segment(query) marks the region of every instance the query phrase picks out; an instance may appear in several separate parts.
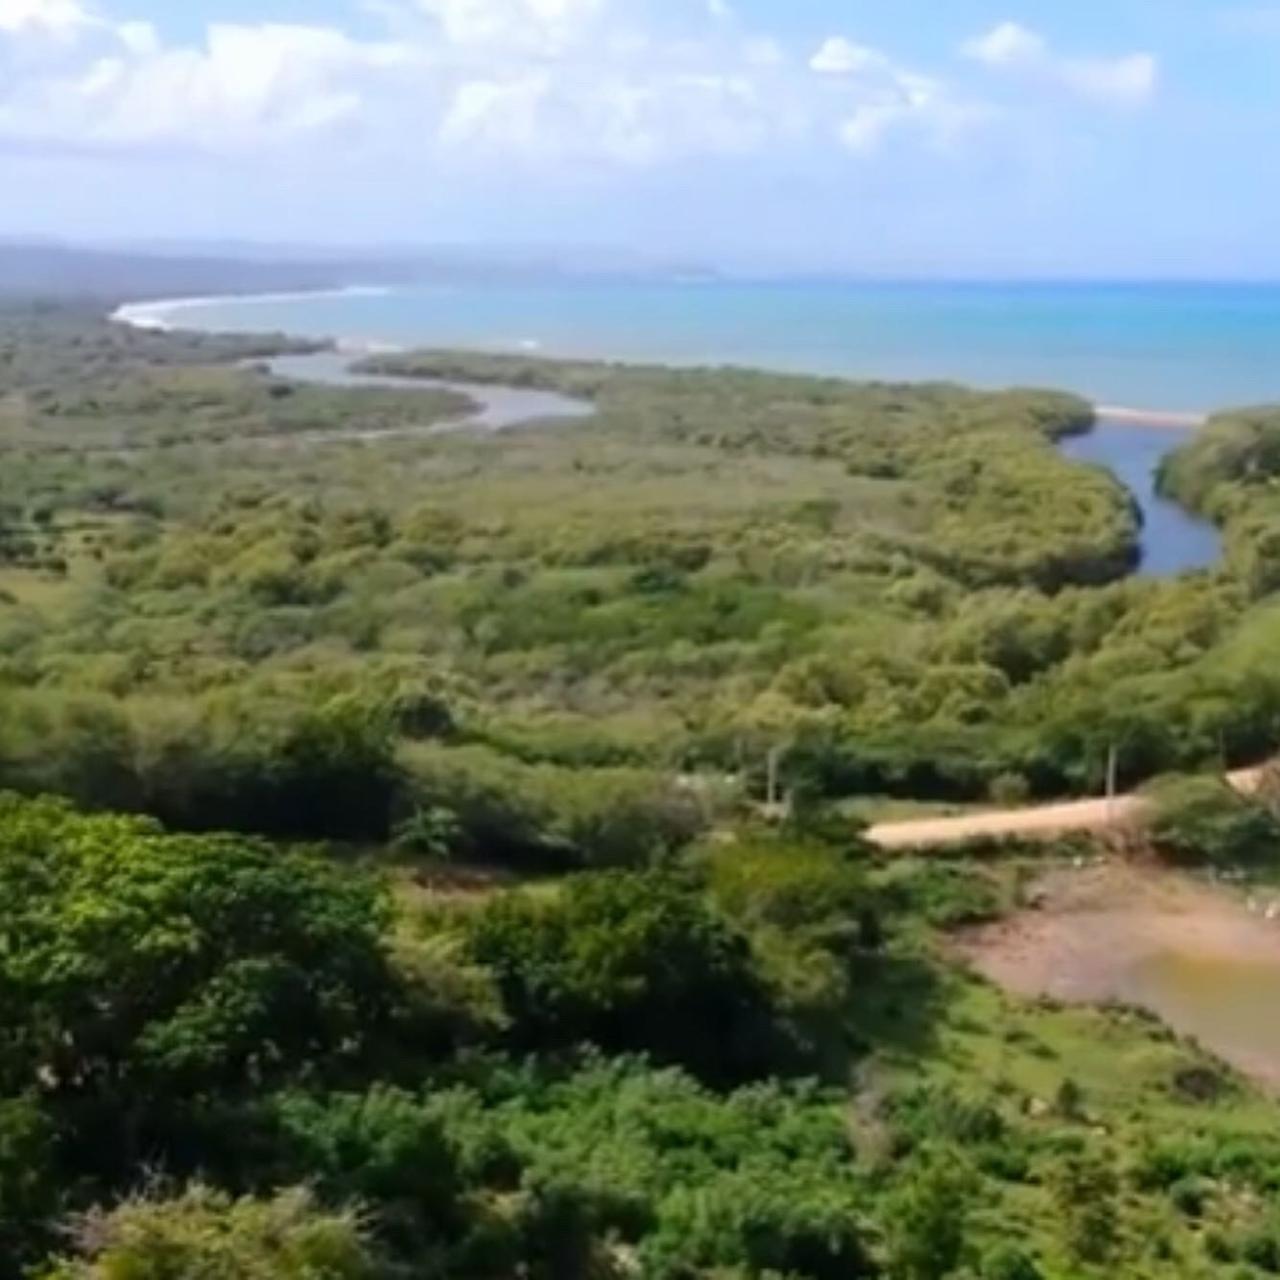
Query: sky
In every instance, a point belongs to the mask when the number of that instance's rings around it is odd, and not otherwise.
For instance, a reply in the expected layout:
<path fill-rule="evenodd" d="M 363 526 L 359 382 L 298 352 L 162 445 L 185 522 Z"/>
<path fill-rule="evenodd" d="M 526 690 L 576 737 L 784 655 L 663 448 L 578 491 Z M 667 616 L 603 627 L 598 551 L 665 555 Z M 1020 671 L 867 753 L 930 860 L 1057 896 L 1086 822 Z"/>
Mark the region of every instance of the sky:
<path fill-rule="evenodd" d="M 237 241 L 382 247 L 452 245 L 627 250 L 662 260 L 766 273 L 809 271 L 889 277 L 1280 278 L 1280 166 L 1274 162 L 1280 107 L 1280 6 L 1212 0 L 498 0 L 0 0 L 0 235 L 92 240 Z"/>

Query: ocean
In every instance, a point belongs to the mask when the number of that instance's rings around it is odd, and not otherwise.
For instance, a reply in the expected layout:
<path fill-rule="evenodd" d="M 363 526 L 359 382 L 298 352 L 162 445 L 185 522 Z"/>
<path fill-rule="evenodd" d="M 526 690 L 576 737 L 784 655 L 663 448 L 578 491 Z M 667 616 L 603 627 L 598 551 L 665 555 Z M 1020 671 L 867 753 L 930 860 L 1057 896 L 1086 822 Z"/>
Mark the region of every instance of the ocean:
<path fill-rule="evenodd" d="M 1280 285 L 1155 284 L 958 285 L 810 283 L 650 283 L 593 281 L 511 285 L 456 285 L 248 299 L 199 300 L 167 309 L 160 303 L 145 312 L 174 324 L 210 329 L 267 330 L 404 345 L 421 345 L 690 364 L 736 364 L 790 371 L 890 380 L 953 380 L 985 387 L 1029 385 L 1070 389 L 1103 404 L 1190 413 L 1280 399 Z"/>

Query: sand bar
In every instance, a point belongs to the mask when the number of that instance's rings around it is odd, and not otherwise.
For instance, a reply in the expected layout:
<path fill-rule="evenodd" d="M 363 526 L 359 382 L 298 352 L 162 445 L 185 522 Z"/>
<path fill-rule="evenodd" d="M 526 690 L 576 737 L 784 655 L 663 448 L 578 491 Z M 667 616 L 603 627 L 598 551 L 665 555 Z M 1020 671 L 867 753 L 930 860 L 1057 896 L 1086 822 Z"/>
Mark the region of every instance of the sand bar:
<path fill-rule="evenodd" d="M 1208 415 L 1197 412 L 1149 409 L 1133 407 L 1106 405 L 1095 405 L 1095 413 L 1099 419 L 1160 428 L 1185 430 L 1199 428 L 1207 421 Z"/>

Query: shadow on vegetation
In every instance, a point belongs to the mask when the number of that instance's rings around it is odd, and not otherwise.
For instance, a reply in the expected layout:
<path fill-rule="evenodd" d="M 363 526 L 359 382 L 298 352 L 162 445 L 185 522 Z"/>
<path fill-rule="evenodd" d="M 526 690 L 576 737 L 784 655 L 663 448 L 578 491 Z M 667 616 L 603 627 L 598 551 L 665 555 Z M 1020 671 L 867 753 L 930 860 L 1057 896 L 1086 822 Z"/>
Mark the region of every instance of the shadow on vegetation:
<path fill-rule="evenodd" d="M 937 1046 L 937 1029 L 945 1014 L 948 1001 L 945 976 L 925 956 L 907 953 L 890 953 L 858 959 L 846 1016 L 850 1046 L 856 1056 L 877 1052 L 914 1059 L 931 1054 Z"/>

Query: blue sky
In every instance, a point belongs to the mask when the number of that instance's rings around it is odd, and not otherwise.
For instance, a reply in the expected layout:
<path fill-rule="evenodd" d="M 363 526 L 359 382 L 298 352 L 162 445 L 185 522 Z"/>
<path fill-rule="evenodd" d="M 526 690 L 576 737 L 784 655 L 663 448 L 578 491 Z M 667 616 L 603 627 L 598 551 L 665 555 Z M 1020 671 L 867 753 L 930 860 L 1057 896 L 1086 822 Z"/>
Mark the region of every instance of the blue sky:
<path fill-rule="evenodd" d="M 181 0 L 0 0 L 0 233 L 88 238 L 245 239 L 298 243 L 614 246 L 663 257 L 772 271 L 828 270 L 885 276 L 1280 277 L 1280 169 L 1271 160 L 1280 105 L 1280 6 L 1204 0 L 875 0 Z"/>

